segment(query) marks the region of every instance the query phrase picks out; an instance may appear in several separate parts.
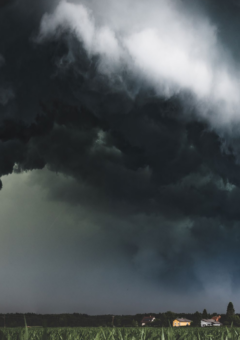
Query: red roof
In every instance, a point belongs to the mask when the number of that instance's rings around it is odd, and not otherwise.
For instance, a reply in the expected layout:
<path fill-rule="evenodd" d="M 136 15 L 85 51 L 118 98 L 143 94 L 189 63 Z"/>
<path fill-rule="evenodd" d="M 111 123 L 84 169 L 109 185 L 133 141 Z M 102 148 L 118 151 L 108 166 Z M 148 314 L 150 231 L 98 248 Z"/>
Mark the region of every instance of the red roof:
<path fill-rule="evenodd" d="M 145 318 L 144 316 L 141 322 L 144 323 L 152 322 L 155 318 L 155 317 L 150 316 L 146 316 Z"/>
<path fill-rule="evenodd" d="M 212 319 L 218 322 L 221 317 L 220 315 L 218 316 L 214 316 L 210 319 Z"/>

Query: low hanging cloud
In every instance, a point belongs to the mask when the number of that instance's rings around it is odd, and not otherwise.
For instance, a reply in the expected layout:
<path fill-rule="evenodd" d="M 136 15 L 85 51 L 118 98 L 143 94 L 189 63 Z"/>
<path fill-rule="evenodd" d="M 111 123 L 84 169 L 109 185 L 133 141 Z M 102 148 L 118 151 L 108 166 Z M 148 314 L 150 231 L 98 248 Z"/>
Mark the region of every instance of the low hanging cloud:
<path fill-rule="evenodd" d="M 239 92 L 239 70 L 231 64 L 231 55 L 227 53 L 218 38 L 218 28 L 206 18 L 194 15 L 190 16 L 183 13 L 183 9 L 173 1 L 151 1 L 150 5 L 143 1 L 140 5 L 136 0 L 131 3 L 127 0 L 118 4 L 114 1 L 105 1 L 107 10 L 99 16 L 99 8 L 93 0 L 87 5 L 80 1 L 74 3 L 63 0 L 59 4 L 54 12 L 45 14 L 41 23 L 39 36 L 37 40 L 41 41 L 66 30 L 72 31 L 83 45 L 90 56 L 99 55 L 101 59 L 98 72 L 109 75 L 125 70 L 133 76 L 141 78 L 156 90 L 158 94 L 168 97 L 177 94 L 188 92 L 192 94 L 199 115 L 205 118 L 215 126 L 238 122 L 240 117 L 238 113 L 240 105 Z"/>

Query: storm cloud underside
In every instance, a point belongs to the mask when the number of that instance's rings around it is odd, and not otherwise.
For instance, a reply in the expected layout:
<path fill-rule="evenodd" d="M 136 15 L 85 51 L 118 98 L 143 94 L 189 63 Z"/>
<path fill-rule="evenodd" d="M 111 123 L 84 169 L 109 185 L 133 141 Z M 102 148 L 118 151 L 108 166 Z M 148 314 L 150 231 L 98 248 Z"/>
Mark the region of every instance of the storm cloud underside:
<path fill-rule="evenodd" d="M 0 9 L 0 173 L 4 185 L 1 191 L 2 243 L 1 267 L 6 274 L 1 283 L 8 294 L 3 308 L 44 312 L 131 313 L 150 311 L 181 310 L 194 311 L 201 308 L 222 312 L 228 300 L 239 295 L 240 272 L 238 263 L 240 234 L 239 219 L 240 178 L 239 173 L 239 69 L 237 40 L 227 23 L 230 16 L 237 33 L 239 26 L 240 7 L 237 1 L 220 1 L 217 10 L 212 1 L 131 1 L 82 1 L 42 1 L 31 8 L 30 1 L 7 1 Z M 22 282 L 21 295 L 14 285 L 14 277 Z M 32 302 L 25 302 L 28 293 Z M 11 290 L 18 292 L 11 298 Z"/>

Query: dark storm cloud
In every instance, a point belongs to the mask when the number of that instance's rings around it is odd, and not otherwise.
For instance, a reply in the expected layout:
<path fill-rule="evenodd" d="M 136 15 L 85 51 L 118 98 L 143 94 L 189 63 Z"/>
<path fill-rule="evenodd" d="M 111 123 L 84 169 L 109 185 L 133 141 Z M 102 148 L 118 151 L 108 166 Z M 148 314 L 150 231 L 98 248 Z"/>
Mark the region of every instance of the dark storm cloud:
<path fill-rule="evenodd" d="M 222 0 L 218 2 L 212 1 L 205 1 L 203 2 L 206 8 L 207 13 L 211 18 L 217 25 L 220 39 L 221 39 L 225 47 L 231 51 L 232 55 L 237 63 L 239 62 L 239 57 L 238 59 L 240 44 L 239 46 L 239 41 L 236 33 L 239 28 L 240 10 L 240 4 L 238 0 L 226 1 Z"/>
<path fill-rule="evenodd" d="M 46 12 L 53 13 L 59 1 L 40 1 L 32 7 L 30 1 L 9 1 L 0 11 L 0 175 L 48 167 L 53 172 L 67 175 L 72 181 L 56 187 L 47 178 L 43 185 L 49 188 L 49 194 L 52 199 L 66 202 L 71 205 L 80 205 L 111 218 L 113 222 L 100 225 L 107 238 L 101 242 L 104 246 L 109 243 L 114 232 L 119 238 L 111 249 L 111 253 L 127 257 L 136 271 L 160 287 L 172 287 L 176 281 L 180 290 L 184 287 L 192 287 L 192 291 L 204 289 L 197 267 L 199 259 L 219 253 L 219 249 L 229 250 L 233 236 L 238 239 L 238 231 L 240 183 L 237 149 L 238 141 L 209 123 L 213 120 L 200 114 L 198 105 L 193 105 L 195 98 L 188 87 L 179 92 L 174 90 L 169 96 L 156 94 L 156 88 L 142 76 L 129 72 L 128 68 L 113 69 L 110 75 L 102 71 L 103 60 L 101 47 L 91 55 L 84 41 L 80 41 L 77 33 L 60 25 L 55 32 L 39 39 L 38 33 L 42 17 Z M 219 15 L 205 8 L 218 24 L 231 15 L 231 3 L 225 17 L 223 9 Z M 190 76 L 187 87 L 190 83 L 198 94 L 205 86 L 195 87 Z M 237 242 L 230 251 L 233 257 L 239 254 Z M 182 266 L 181 259 L 188 257 L 188 267 Z M 229 44 L 235 53 L 235 36 Z M 182 84 L 182 76 L 173 79 Z M 205 233 L 209 234 L 210 241 L 206 242 Z M 222 8 L 228 5 L 223 1 Z"/>

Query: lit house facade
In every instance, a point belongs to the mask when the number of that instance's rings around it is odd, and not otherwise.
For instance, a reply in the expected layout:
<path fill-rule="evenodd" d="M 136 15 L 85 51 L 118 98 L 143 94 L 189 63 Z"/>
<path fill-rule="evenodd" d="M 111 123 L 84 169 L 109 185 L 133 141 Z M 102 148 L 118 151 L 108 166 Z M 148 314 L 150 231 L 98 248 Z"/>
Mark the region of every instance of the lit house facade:
<path fill-rule="evenodd" d="M 174 320 L 173 323 L 173 327 L 179 327 L 186 326 L 190 326 L 190 325 L 192 321 L 184 318 L 178 318 Z"/>

